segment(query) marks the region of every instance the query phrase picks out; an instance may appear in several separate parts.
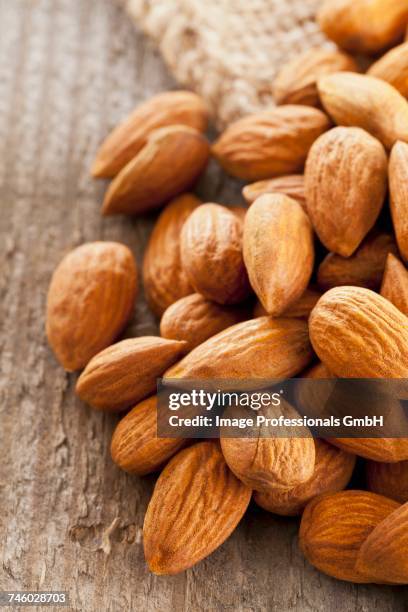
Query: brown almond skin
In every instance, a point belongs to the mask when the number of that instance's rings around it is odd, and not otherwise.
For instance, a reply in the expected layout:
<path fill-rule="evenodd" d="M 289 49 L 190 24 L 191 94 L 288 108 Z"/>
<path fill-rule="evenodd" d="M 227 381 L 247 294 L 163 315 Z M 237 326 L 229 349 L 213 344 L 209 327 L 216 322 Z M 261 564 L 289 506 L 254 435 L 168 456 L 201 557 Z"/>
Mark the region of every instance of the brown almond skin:
<path fill-rule="evenodd" d="M 94 160 L 91 173 L 95 177 L 101 177 L 110 178 L 116 176 L 139 152 L 145 145 L 152 132 L 159 128 L 174 125 L 184 125 L 194 128 L 200 132 L 205 132 L 208 124 L 208 113 L 204 101 L 196 93 L 180 90 L 159 93 L 141 104 L 119 125 L 109 135 L 100 147 Z"/>
<path fill-rule="evenodd" d="M 335 375 L 346 378 L 408 378 L 408 319 L 392 303 L 368 289 L 346 286 L 332 289 L 323 295 L 313 310 L 309 319 L 309 331 L 312 344 L 318 356 Z"/>
<path fill-rule="evenodd" d="M 185 440 L 178 438 L 162 438 L 157 436 L 157 396 L 152 396 L 138 404 L 118 423 L 113 434 L 111 446 L 111 455 L 114 462 L 122 469 L 130 474 L 144 475 L 156 471 L 185 444 Z"/>
<path fill-rule="evenodd" d="M 188 352 L 211 337 L 229 327 L 247 319 L 249 314 L 247 307 L 224 306 L 208 300 L 201 295 L 195 293 L 172 304 L 164 313 L 160 323 L 160 333 L 163 338 L 173 339 L 186 342 L 185 352 Z"/>
<path fill-rule="evenodd" d="M 80 398 L 94 408 L 99 410 L 115 412 L 120 411 L 140 401 L 147 396 L 155 392 L 158 378 L 185 353 L 185 343 L 153 336 L 147 336 L 123 340 L 105 349 L 92 358 L 78 380 L 76 386 L 76 392 Z"/>
<path fill-rule="evenodd" d="M 388 162 L 385 151 L 380 142 L 359 128 L 336 127 L 320 137 L 311 148 L 305 168 L 305 186 L 307 210 L 309 217 L 320 240 L 328 250 L 346 257 L 351 256 L 374 225 L 381 210 L 386 195 Z"/>
<path fill-rule="evenodd" d="M 408 271 L 399 259 L 392 254 L 389 254 L 387 259 L 381 290 L 381 295 L 395 305 L 404 315 L 408 316 Z"/>
<path fill-rule="evenodd" d="M 304 189 L 304 176 L 299 174 L 294 174 L 255 182 L 244 187 L 242 191 L 243 196 L 248 204 L 251 204 L 262 195 L 270 193 L 280 193 L 286 195 L 299 203 L 306 212 L 306 201 Z"/>
<path fill-rule="evenodd" d="M 309 220 L 299 204 L 282 194 L 268 194 L 261 197 L 251 206 L 246 215 L 244 227 L 244 259 L 251 285 L 267 313 L 273 316 L 279 316 L 300 298 L 308 286 L 313 269 L 314 257 L 313 231 Z"/>
<path fill-rule="evenodd" d="M 143 532 L 145 557 L 151 571 L 160 575 L 172 575 L 182 572 L 197 563 L 210 554 L 224 542 L 234 530 L 244 514 L 250 501 L 251 491 L 234 476 L 227 466 L 217 443 L 213 442 L 202 442 L 179 452 L 167 465 L 157 481 L 145 518 Z"/>
<path fill-rule="evenodd" d="M 362 545 L 357 556 L 356 567 L 357 572 L 369 574 L 373 577 L 373 581 L 381 583 L 408 584 L 408 502 L 397 508 L 382 521 L 368 536 Z"/>
<path fill-rule="evenodd" d="M 408 97 L 408 80 L 407 76 L 408 68 L 408 43 L 406 42 L 389 51 L 389 52 L 372 65 L 366 73 L 370 75 L 388 82 L 394 87 L 406 98 Z"/>
<path fill-rule="evenodd" d="M 299 318 L 308 319 L 312 310 L 321 296 L 321 293 L 311 288 L 307 288 L 300 298 L 289 307 L 282 315 L 285 318 Z M 253 312 L 253 317 L 266 316 L 267 312 L 260 302 L 258 301 L 255 306 Z"/>
<path fill-rule="evenodd" d="M 306 378 L 319 379 L 329 379 L 333 377 L 333 375 L 324 363 L 319 362 L 309 368 L 304 372 L 302 376 Z"/>
<path fill-rule="evenodd" d="M 373 582 L 371 573 L 363 570 L 359 571 L 355 567 L 360 548 L 373 530 L 399 507 L 397 503 L 384 497 L 369 492 L 352 490 L 326 494 L 316 497 L 307 505 L 302 517 L 299 535 L 300 548 L 309 562 L 322 572 L 338 579 L 358 583 L 368 583 Z"/>
<path fill-rule="evenodd" d="M 118 214 L 140 214 L 159 207 L 168 200 L 185 191 L 192 186 L 207 164 L 209 153 L 209 145 L 205 137 L 195 129 L 180 125 L 174 125 L 156 130 L 150 134 L 146 144 L 139 152 L 119 173 L 111 183 L 105 195 L 101 214 L 107 215 Z"/>
<path fill-rule="evenodd" d="M 392 235 L 384 233 L 371 232 L 361 244 L 359 248 L 355 251 L 353 255 L 347 258 L 335 253 L 329 253 L 319 266 L 317 274 L 317 282 L 319 287 L 324 291 L 335 287 L 344 285 L 359 286 L 374 290 L 378 290 L 381 285 L 387 258 L 389 253 L 397 254 L 397 247 Z"/>
<path fill-rule="evenodd" d="M 318 13 L 318 23 L 325 34 L 342 48 L 352 52 L 366 54 L 375 54 L 395 44 L 403 37 L 408 19 L 408 8 L 405 0 L 353 0 L 325 0 Z"/>
<path fill-rule="evenodd" d="M 230 327 L 200 345 L 165 373 L 165 378 L 212 378 L 216 379 L 269 378 L 292 377 L 306 367 L 312 358 L 312 353 L 309 341 L 307 323 L 299 319 L 273 319 L 269 317 L 259 317 Z"/>
<path fill-rule="evenodd" d="M 66 371 L 74 371 L 85 367 L 91 358 L 114 341 L 126 324 L 131 316 L 138 289 L 138 275 L 135 261 L 131 252 L 125 245 L 114 242 L 91 242 L 76 248 L 66 255 L 53 273 L 47 296 L 46 331 L 49 343 L 57 359 Z"/>
<path fill-rule="evenodd" d="M 325 109 L 336 124 L 343 126 L 352 126 L 361 128 L 368 132 L 381 142 L 389 151 L 398 140 L 408 142 L 408 102 L 391 84 L 371 76 L 347 72 L 340 72 L 320 78 L 318 88 L 321 101 Z"/>
<path fill-rule="evenodd" d="M 284 516 L 295 516 L 301 514 L 304 508 L 314 497 L 326 493 L 333 493 L 344 489 L 347 485 L 353 472 L 356 460 L 354 455 L 344 452 L 321 440 L 315 439 L 316 448 L 315 467 L 312 477 L 307 481 L 287 490 L 272 490 L 267 493 L 255 492 L 254 499 L 257 504 L 264 509 L 273 513 Z"/>
<path fill-rule="evenodd" d="M 329 128 L 329 120 L 324 113 L 316 109 L 304 106 L 287 105 L 260 112 L 243 118 L 230 125 L 223 133 L 213 146 L 212 153 L 227 173 L 239 178 L 251 181 L 255 181 L 298 172 L 303 168 L 308 151 L 316 138 Z"/>
<path fill-rule="evenodd" d="M 391 213 L 397 242 L 401 256 L 408 263 L 408 145 L 404 142 L 397 142 L 393 148 L 391 153 L 389 165 L 390 203 Z"/>
<path fill-rule="evenodd" d="M 400 503 L 404 503 L 408 502 L 408 460 L 394 463 L 386 463 L 371 461 L 366 462 L 366 476 L 368 489 L 373 492 L 395 500 Z"/>
<path fill-rule="evenodd" d="M 282 67 L 274 81 L 273 86 L 273 92 L 275 100 L 277 104 L 297 104 L 309 106 L 319 106 L 319 97 L 317 89 L 317 82 L 319 78 L 325 75 L 341 71 L 354 71 L 358 72 L 358 66 L 352 57 L 340 51 L 323 48 L 313 48 L 297 55 Z"/>
<path fill-rule="evenodd" d="M 250 293 L 250 287 L 242 253 L 242 244 L 243 224 L 241 219 L 227 208 L 217 204 L 208 203 L 201 206 L 194 211 L 185 222 L 181 233 L 180 250 L 182 265 L 186 275 L 195 292 L 199 293 L 206 298 L 221 304 L 234 304 L 242 301 L 247 298 Z"/>
<path fill-rule="evenodd" d="M 291 437 L 284 437 L 276 436 L 276 430 L 267 426 L 252 427 L 248 438 L 243 431 L 242 437 L 226 437 L 221 435 L 221 448 L 226 461 L 229 467 L 242 482 L 252 489 L 266 493 L 273 491 L 284 491 L 308 481 L 313 475 L 315 464 L 315 444 L 310 432 L 306 427 L 298 427 Z M 262 409 L 256 414 L 262 414 L 268 418 L 283 416 L 290 418 L 299 418 L 300 416 L 293 408 L 282 401 L 280 408 Z M 230 409 L 230 416 L 239 418 L 240 414 L 237 409 Z M 243 410 L 243 417 L 248 416 L 248 412 Z"/>
<path fill-rule="evenodd" d="M 355 454 L 366 459 L 390 464 L 400 462 L 408 459 L 408 438 L 330 438 L 329 442 L 339 448 L 347 452 Z"/>
<path fill-rule="evenodd" d="M 143 259 L 143 280 L 145 296 L 150 307 L 156 316 L 161 316 L 166 308 L 181 298 L 191 294 L 194 290 L 188 280 L 181 263 L 180 246 L 180 236 L 181 230 L 186 220 L 190 215 L 202 202 L 192 194 L 187 193 L 173 199 L 163 210 L 157 220 L 150 237 Z"/>

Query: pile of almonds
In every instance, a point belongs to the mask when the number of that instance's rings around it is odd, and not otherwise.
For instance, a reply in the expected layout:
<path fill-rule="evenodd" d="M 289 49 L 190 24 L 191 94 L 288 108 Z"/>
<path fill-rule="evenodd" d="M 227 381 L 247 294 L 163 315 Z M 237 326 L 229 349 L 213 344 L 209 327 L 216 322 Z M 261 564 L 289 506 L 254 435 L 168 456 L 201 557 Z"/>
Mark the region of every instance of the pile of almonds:
<path fill-rule="evenodd" d="M 137 214 L 163 206 L 146 251 L 143 266 L 144 291 L 153 312 L 160 318 L 160 337 L 138 337 L 115 342 L 131 317 L 138 290 L 138 271 L 131 251 L 123 245 L 111 242 L 88 243 L 70 252 L 55 270 L 48 293 L 46 334 L 57 358 L 67 371 L 83 370 L 75 387 L 80 398 L 97 410 L 116 412 L 131 408 L 115 428 L 111 449 L 113 461 L 127 472 L 142 475 L 162 468 L 144 520 L 144 547 L 148 566 L 157 574 L 176 574 L 194 565 L 223 543 L 240 522 L 252 497 L 263 508 L 279 515 L 301 515 L 300 546 L 308 560 L 323 572 L 345 581 L 408 584 L 408 438 L 388 439 L 239 438 L 188 444 L 185 440 L 156 437 L 156 382 L 158 378 L 264 378 L 295 377 L 408 378 L 408 255 L 408 41 L 392 49 L 402 38 L 408 22 L 408 0 L 327 0 L 318 16 L 322 29 L 339 46 L 338 50 L 314 49 L 284 65 L 274 84 L 278 106 L 233 122 L 211 147 L 205 136 L 208 118 L 204 103 L 197 95 L 184 91 L 161 93 L 141 106 L 107 138 L 99 150 L 91 172 L 96 177 L 112 177 L 103 205 L 103 214 Z M 211 154 L 230 175 L 251 182 L 242 190 L 249 209 L 202 202 L 188 191 L 203 171 Z M 367 491 L 344 490 L 351 477 L 357 456 L 366 459 Z M 378 56 L 365 75 L 349 52 Z"/>

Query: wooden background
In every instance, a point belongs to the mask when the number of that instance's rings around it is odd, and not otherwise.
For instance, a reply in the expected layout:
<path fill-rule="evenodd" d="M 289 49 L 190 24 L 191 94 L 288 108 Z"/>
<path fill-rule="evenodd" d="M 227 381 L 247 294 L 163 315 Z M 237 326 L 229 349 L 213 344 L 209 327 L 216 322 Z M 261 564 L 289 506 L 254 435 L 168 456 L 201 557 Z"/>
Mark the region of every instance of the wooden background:
<path fill-rule="evenodd" d="M 87 240 L 118 239 L 131 247 L 140 262 L 153 219 L 101 218 L 99 209 L 105 185 L 89 179 L 88 169 L 99 141 L 136 103 L 155 92 L 175 86 L 159 58 L 112 0 L 0 0 L 0 372 L 0 419 L 1 450 L 0 473 L 0 589 L 69 590 L 73 610 L 100 611 L 138 610 L 155 611 L 311 611 L 401 612 L 408 606 L 406 589 L 350 585 L 324 577 L 306 563 L 297 549 L 297 521 L 275 517 L 253 506 L 232 538 L 208 559 L 183 575 L 169 578 L 150 575 L 144 563 L 141 538 L 142 521 L 155 478 L 138 479 L 121 473 L 110 461 L 109 444 L 116 418 L 91 412 L 74 397 L 75 376 L 67 376 L 54 360 L 44 336 L 44 311 L 47 287 L 52 270 L 67 250 Z M 238 185 L 224 183 L 216 167 L 212 167 L 199 189 L 205 199 L 238 203 Z M 128 336 L 156 332 L 156 324 L 140 298 Z"/>

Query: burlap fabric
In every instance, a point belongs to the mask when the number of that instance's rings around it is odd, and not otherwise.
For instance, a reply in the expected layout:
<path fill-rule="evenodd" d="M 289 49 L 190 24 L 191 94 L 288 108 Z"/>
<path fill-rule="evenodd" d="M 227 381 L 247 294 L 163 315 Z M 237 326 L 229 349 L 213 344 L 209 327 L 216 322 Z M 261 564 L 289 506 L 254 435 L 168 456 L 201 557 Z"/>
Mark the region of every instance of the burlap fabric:
<path fill-rule="evenodd" d="M 171 71 L 180 83 L 200 93 L 207 101 L 213 113 L 216 124 L 221 127 L 238 117 L 273 104 L 272 83 L 277 70 L 282 63 L 302 50 L 318 45 L 327 44 L 314 19 L 317 8 L 322 0 L 119 0 L 142 30 L 155 41 Z"/>

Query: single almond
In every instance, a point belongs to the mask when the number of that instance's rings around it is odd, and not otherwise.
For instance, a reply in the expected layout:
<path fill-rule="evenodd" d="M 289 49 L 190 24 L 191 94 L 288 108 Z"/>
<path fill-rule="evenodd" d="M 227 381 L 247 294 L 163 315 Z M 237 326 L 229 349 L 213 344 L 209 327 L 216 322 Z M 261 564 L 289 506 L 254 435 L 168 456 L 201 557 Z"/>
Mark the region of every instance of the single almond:
<path fill-rule="evenodd" d="M 371 531 L 359 550 L 356 563 L 356 571 L 367 574 L 373 577 L 373 581 L 381 583 L 408 584 L 408 502 L 397 508 L 387 516 Z"/>
<path fill-rule="evenodd" d="M 372 65 L 368 71 L 367 74 L 386 81 L 396 88 L 406 99 L 408 96 L 408 80 L 407 76 L 408 68 L 408 43 L 405 42 L 390 51 Z"/>
<path fill-rule="evenodd" d="M 345 257 L 352 255 L 375 223 L 383 205 L 387 188 L 387 156 L 381 143 L 360 128 L 337 127 L 324 134 L 313 144 L 308 157 L 305 170 L 305 180 L 306 202 L 308 215 L 319 238 L 326 248 Z"/>
<path fill-rule="evenodd" d="M 408 271 L 399 259 L 390 253 L 387 259 L 381 290 L 381 295 L 395 305 L 404 315 L 408 316 Z"/>
<path fill-rule="evenodd" d="M 304 508 L 314 497 L 326 493 L 333 493 L 344 489 L 352 476 L 356 460 L 354 455 L 346 453 L 323 441 L 315 439 L 316 452 L 314 472 L 310 479 L 291 488 L 286 490 L 273 489 L 268 492 L 255 492 L 254 499 L 259 506 L 266 510 L 279 515 L 288 516 L 295 516 L 301 514 Z"/>
<path fill-rule="evenodd" d="M 288 432 L 291 437 L 283 437 L 283 429 L 279 429 L 279 435 L 276 434 L 276 429 L 265 425 L 254 426 L 249 429 L 248 436 L 244 430 L 239 432 L 240 437 L 232 437 L 224 435 L 221 428 L 221 448 L 227 464 L 236 476 L 245 484 L 252 489 L 266 493 L 273 491 L 284 491 L 306 482 L 312 477 L 315 465 L 315 446 L 313 438 L 309 430 L 301 426 Z M 299 414 L 288 404 L 282 400 L 279 407 L 261 408 L 257 413 L 257 417 L 261 415 L 269 419 L 283 417 L 293 419 L 300 418 Z M 248 417 L 248 411 L 239 407 L 231 407 L 223 414 L 228 418 Z"/>
<path fill-rule="evenodd" d="M 298 300 L 307 288 L 313 270 L 314 258 L 313 232 L 309 219 L 298 203 L 281 194 L 269 194 L 260 197 L 250 208 L 247 213 L 244 226 L 244 259 L 250 282 L 259 300 L 270 315 L 279 316 Z"/>
<path fill-rule="evenodd" d="M 373 530 L 399 507 L 397 503 L 384 497 L 368 492 L 352 490 L 326 494 L 315 498 L 307 505 L 302 517 L 299 536 L 300 547 L 307 560 L 318 569 L 332 577 L 357 583 L 368 583 L 373 582 L 371 572 L 356 570 L 356 563 L 360 548 Z"/>
<path fill-rule="evenodd" d="M 188 280 L 181 263 L 180 248 L 180 234 L 185 221 L 201 202 L 192 194 L 187 193 L 173 199 L 163 210 L 157 220 L 150 237 L 143 259 L 143 279 L 145 296 L 150 307 L 157 316 L 161 316 L 167 307 L 179 299 L 191 294 L 194 290 Z"/>
<path fill-rule="evenodd" d="M 119 411 L 139 402 L 144 398 L 156 391 L 157 380 L 170 366 L 176 362 L 185 351 L 185 343 L 153 336 L 147 336 L 123 340 L 105 349 L 92 358 L 78 380 L 76 386 L 76 391 L 81 399 L 96 409 L 107 411 Z"/>
<path fill-rule="evenodd" d="M 398 140 L 408 142 L 408 102 L 393 86 L 384 81 L 368 75 L 360 75 L 355 73 L 341 72 L 321 78 L 318 83 L 319 94 L 324 107 L 328 113 L 338 125 L 360 127 L 382 142 L 387 149 L 391 149 Z"/>
<path fill-rule="evenodd" d="M 329 128 L 329 121 L 324 113 L 316 109 L 304 106 L 288 105 L 256 113 L 243 118 L 230 125 L 212 147 L 213 154 L 227 173 L 246 180 L 254 181 L 298 172 L 303 168 L 308 151 L 316 138 Z"/>
<path fill-rule="evenodd" d="M 211 300 L 221 304 L 233 304 L 244 300 L 250 293 L 250 287 L 242 253 L 242 244 L 243 224 L 241 219 L 227 208 L 217 204 L 208 203 L 198 207 L 189 217 L 182 228 L 180 248 L 182 265 L 188 279 L 196 292 Z"/>
<path fill-rule="evenodd" d="M 65 256 L 54 272 L 49 287 L 47 301 L 46 328 L 48 340 L 58 360 L 67 371 L 74 371 L 85 367 L 91 358 L 114 341 L 129 320 L 133 309 L 138 287 L 138 275 L 135 261 L 131 252 L 125 245 L 114 242 L 91 242 L 76 248 Z"/>
<path fill-rule="evenodd" d="M 259 197 L 265 194 L 271 193 L 269 194 L 280 193 L 286 195 L 299 203 L 305 211 L 306 209 L 306 201 L 304 189 L 304 175 L 289 175 L 255 182 L 244 187 L 242 192 L 244 197 L 248 204 L 252 204 Z"/>
<path fill-rule="evenodd" d="M 208 113 L 203 99 L 194 92 L 182 91 L 171 91 L 159 93 L 141 104 L 121 123 L 111 133 L 101 145 L 92 166 L 92 176 L 97 177 L 113 177 L 133 159 L 145 145 L 151 133 L 158 128 L 174 125 L 186 125 L 202 132 L 206 131 L 208 120 Z"/>
<path fill-rule="evenodd" d="M 152 396 L 138 404 L 118 423 L 113 434 L 111 446 L 111 453 L 113 461 L 123 470 L 132 474 L 143 475 L 153 472 L 161 468 L 163 464 L 181 448 L 185 442 L 182 438 L 163 438 L 157 436 L 157 396 Z"/>
<path fill-rule="evenodd" d="M 321 296 L 321 293 L 311 288 L 307 288 L 300 298 L 295 302 L 281 315 L 286 318 L 301 318 L 308 319 L 312 310 Z M 253 317 L 265 316 L 268 314 L 262 304 L 258 301 L 255 306 L 253 312 Z"/>
<path fill-rule="evenodd" d="M 160 334 L 164 338 L 177 340 L 186 342 L 185 352 L 188 352 L 211 337 L 217 334 L 223 330 L 248 318 L 248 311 L 247 307 L 224 306 L 208 300 L 201 295 L 196 293 L 179 300 L 170 306 L 164 313 L 160 323 Z"/>
<path fill-rule="evenodd" d="M 294 376 L 307 366 L 312 357 L 307 325 L 305 321 L 298 319 L 273 319 L 269 317 L 262 317 L 243 322 L 226 329 L 197 347 L 179 362 L 165 373 L 165 378 L 237 379 L 248 378 L 282 378 Z"/>
<path fill-rule="evenodd" d="M 400 253 L 404 261 L 408 262 L 408 145 L 404 142 L 397 142 L 393 148 L 391 153 L 389 165 L 390 203 L 392 217 L 396 238 Z"/>
<path fill-rule="evenodd" d="M 332 289 L 323 295 L 313 310 L 309 319 L 309 328 L 311 341 L 318 356 L 334 374 L 340 377 L 375 378 L 408 378 L 408 318 L 386 299 L 370 290 L 362 288 L 345 286 Z"/>
<path fill-rule="evenodd" d="M 403 36 L 408 20 L 408 7 L 405 0 L 325 0 L 318 13 L 318 22 L 323 32 L 341 47 L 349 51 L 366 54 L 375 54 L 397 43 Z"/>
<path fill-rule="evenodd" d="M 296 56 L 281 68 L 277 75 L 273 84 L 273 94 L 277 104 L 298 104 L 310 106 L 319 106 L 319 97 L 317 89 L 317 82 L 319 78 L 325 75 L 341 71 L 358 71 L 358 67 L 353 58 L 346 54 L 340 51 L 323 48 L 312 48 Z"/>
<path fill-rule="evenodd" d="M 167 201 L 192 186 L 207 164 L 209 153 L 209 146 L 205 137 L 199 132 L 193 128 L 181 125 L 174 125 L 156 130 L 150 134 L 146 144 L 132 160 L 122 169 L 109 186 L 104 199 L 102 211 L 104 215 L 119 214 L 138 214 L 161 206 Z"/>
<path fill-rule="evenodd" d="M 369 234 L 352 256 L 348 257 L 344 257 L 335 253 L 329 253 L 324 259 L 319 266 L 317 274 L 317 282 L 319 287 L 324 291 L 335 287 L 344 285 L 359 286 L 374 290 L 378 290 L 381 284 L 387 259 L 389 253 L 397 254 L 397 248 L 393 236 L 389 234 L 374 231 Z"/>
<path fill-rule="evenodd" d="M 244 514 L 251 498 L 251 490 L 238 480 L 228 468 L 217 443 L 211 442 L 202 442 L 179 452 L 167 465 L 158 479 L 146 513 L 143 530 L 145 556 L 150 570 L 156 574 L 172 575 L 183 571 L 197 563 L 210 554 L 224 542 L 234 530 Z"/>
<path fill-rule="evenodd" d="M 366 476 L 368 489 L 373 492 L 395 500 L 401 503 L 408 503 L 408 460 L 394 463 L 387 463 L 372 461 L 366 462 Z"/>

